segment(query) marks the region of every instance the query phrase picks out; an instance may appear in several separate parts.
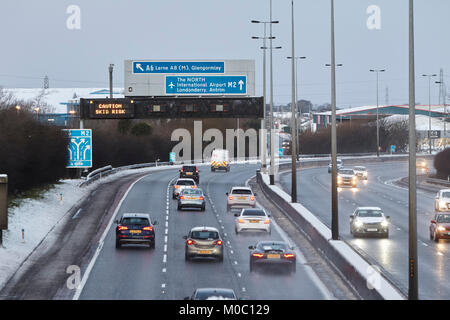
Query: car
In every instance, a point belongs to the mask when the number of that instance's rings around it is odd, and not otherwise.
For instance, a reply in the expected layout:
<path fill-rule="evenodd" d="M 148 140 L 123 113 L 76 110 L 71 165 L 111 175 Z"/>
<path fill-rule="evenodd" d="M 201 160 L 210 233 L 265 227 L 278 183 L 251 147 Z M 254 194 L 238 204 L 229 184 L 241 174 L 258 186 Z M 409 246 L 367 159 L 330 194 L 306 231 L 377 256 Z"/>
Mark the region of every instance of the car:
<path fill-rule="evenodd" d="M 357 177 L 353 169 L 351 168 L 345 168 L 343 167 L 338 170 L 337 177 L 337 186 L 340 187 L 345 186 L 349 186 L 353 188 L 357 188 Z"/>
<path fill-rule="evenodd" d="M 296 255 L 293 247 L 289 246 L 286 242 L 282 241 L 260 241 L 254 246 L 249 246 L 250 251 L 250 272 L 253 272 L 257 266 L 281 266 L 285 268 L 290 272 L 296 272 Z"/>
<path fill-rule="evenodd" d="M 424 159 L 417 159 L 416 162 L 416 168 L 426 169 L 428 167 L 427 164 L 426 160 Z"/>
<path fill-rule="evenodd" d="M 225 288 L 199 288 L 194 291 L 194 292 L 189 298 L 189 296 L 184 298 L 184 300 L 238 300 L 234 290 Z"/>
<path fill-rule="evenodd" d="M 268 232 L 270 235 L 271 231 L 271 222 L 270 218 L 271 216 L 266 213 L 264 209 L 260 208 L 245 208 L 247 209 L 242 209 L 240 213 L 235 213 L 235 232 L 236 234 L 244 230 L 260 230 Z"/>
<path fill-rule="evenodd" d="M 183 165 L 179 172 L 180 172 L 180 178 L 192 178 L 197 183 L 195 184 L 199 184 L 199 171 L 197 166 L 193 165 Z"/>
<path fill-rule="evenodd" d="M 227 200 L 227 210 L 230 210 L 232 208 L 255 207 L 256 203 L 256 196 L 250 187 L 236 187 L 231 188 L 230 192 L 226 192 Z"/>
<path fill-rule="evenodd" d="M 357 177 L 362 180 L 368 180 L 368 172 L 366 167 L 362 166 L 355 166 L 353 169 L 354 172 Z"/>
<path fill-rule="evenodd" d="M 199 226 L 191 229 L 188 235 L 183 237 L 186 241 L 185 242 L 185 260 L 189 261 L 193 258 L 216 258 L 220 262 L 222 262 L 224 253 L 223 245 L 223 241 L 218 230 L 215 227 Z"/>
<path fill-rule="evenodd" d="M 124 244 L 148 244 L 150 248 L 155 248 L 155 231 L 153 226 L 157 224 L 157 220 L 152 222 L 149 214 L 143 213 L 124 213 L 120 219 L 115 221 L 116 225 L 116 248 L 120 248 Z"/>
<path fill-rule="evenodd" d="M 224 170 L 227 172 L 231 171 L 230 170 L 229 150 L 223 149 L 216 149 L 212 152 L 210 165 L 211 167 L 211 171 L 213 172 L 220 169 Z"/>
<path fill-rule="evenodd" d="M 450 189 L 441 189 L 437 194 L 435 198 L 434 206 L 436 212 L 445 211 L 450 211 Z"/>
<path fill-rule="evenodd" d="M 341 159 L 337 159 L 337 169 L 341 168 L 343 165 L 343 161 Z M 328 173 L 331 173 L 332 171 L 332 163 L 331 160 L 328 166 Z"/>
<path fill-rule="evenodd" d="M 430 240 L 434 240 L 436 242 L 440 241 L 438 240 L 441 239 L 450 239 L 450 213 L 436 213 L 433 219 L 434 220 L 431 220 L 429 229 L 430 233 Z"/>
<path fill-rule="evenodd" d="M 196 183 L 193 179 L 189 178 L 178 178 L 176 182 L 172 184 L 173 186 L 172 198 L 175 199 L 177 199 L 182 189 L 183 190 L 185 188 L 197 188 L 197 184 Z"/>
<path fill-rule="evenodd" d="M 205 200 L 205 196 L 201 188 L 185 188 L 181 190 L 181 191 L 178 198 L 178 203 L 177 208 L 178 210 L 182 210 L 184 208 L 197 208 L 201 210 L 201 211 L 205 211 L 205 207 L 206 203 Z"/>
<path fill-rule="evenodd" d="M 383 211 L 378 207 L 357 207 L 353 213 L 350 217 L 350 233 L 355 237 L 366 235 L 380 235 L 386 238 L 390 237 L 389 236 L 390 217 L 384 215 Z"/>

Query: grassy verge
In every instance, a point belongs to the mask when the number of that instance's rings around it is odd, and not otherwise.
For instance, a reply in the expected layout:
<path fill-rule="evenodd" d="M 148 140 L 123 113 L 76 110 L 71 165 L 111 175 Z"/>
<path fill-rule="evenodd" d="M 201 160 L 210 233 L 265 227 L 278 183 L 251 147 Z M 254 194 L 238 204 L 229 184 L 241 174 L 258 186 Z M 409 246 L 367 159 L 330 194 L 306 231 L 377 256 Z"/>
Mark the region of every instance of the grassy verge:
<path fill-rule="evenodd" d="M 31 199 L 39 200 L 44 198 L 44 194 L 49 191 L 55 187 L 55 184 L 48 184 L 28 190 L 16 195 L 13 195 L 9 194 L 8 197 L 8 208 L 11 209 L 17 207 L 21 206 L 20 205 L 24 200 Z"/>

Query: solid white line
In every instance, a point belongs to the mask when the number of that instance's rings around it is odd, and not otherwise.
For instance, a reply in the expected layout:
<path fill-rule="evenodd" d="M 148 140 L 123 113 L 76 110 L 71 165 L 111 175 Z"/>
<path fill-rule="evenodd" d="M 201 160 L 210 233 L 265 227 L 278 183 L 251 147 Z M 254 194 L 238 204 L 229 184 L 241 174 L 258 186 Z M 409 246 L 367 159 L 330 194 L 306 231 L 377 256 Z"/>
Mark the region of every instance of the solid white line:
<path fill-rule="evenodd" d="M 111 227 L 118 212 L 121 207 L 123 202 L 135 184 L 150 174 L 148 174 L 138 179 L 132 183 L 124 195 L 117 206 L 112 216 L 99 241 L 99 244 L 95 253 L 93 257 L 89 263 L 83 276 L 82 280 L 80 284 L 76 290 L 74 295 L 72 299 L 74 300 L 78 300 L 87 281 L 90 273 L 103 247 L 104 240 L 106 237 Z"/>

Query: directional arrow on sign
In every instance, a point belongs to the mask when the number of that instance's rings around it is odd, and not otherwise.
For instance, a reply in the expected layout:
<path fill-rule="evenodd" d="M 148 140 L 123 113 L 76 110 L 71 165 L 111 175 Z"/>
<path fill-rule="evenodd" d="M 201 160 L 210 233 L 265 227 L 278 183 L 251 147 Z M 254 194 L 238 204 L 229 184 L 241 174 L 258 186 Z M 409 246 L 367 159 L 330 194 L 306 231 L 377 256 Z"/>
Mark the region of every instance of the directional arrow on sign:
<path fill-rule="evenodd" d="M 244 83 L 241 79 L 238 83 L 240 87 L 240 89 L 241 91 Z"/>
<path fill-rule="evenodd" d="M 136 66 L 136 68 L 141 69 L 139 70 L 144 71 L 144 69 L 142 68 L 140 63 L 137 63 Z"/>

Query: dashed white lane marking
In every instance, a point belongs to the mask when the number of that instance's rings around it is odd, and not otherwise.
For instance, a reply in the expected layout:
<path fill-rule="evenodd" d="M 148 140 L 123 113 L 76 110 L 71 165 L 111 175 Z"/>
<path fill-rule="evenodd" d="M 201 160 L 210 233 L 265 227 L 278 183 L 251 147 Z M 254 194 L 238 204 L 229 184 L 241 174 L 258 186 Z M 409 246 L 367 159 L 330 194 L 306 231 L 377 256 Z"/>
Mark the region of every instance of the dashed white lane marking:
<path fill-rule="evenodd" d="M 166 244 L 168 242 L 168 238 L 169 237 L 165 236 L 165 240 L 164 240 Z"/>
<path fill-rule="evenodd" d="M 428 244 L 422 242 L 422 246 L 423 245 L 428 247 Z"/>
<path fill-rule="evenodd" d="M 165 288 L 166 286 L 167 285 L 163 283 L 161 286 L 161 288 Z"/>
<path fill-rule="evenodd" d="M 166 221 L 167 221 L 169 217 L 167 216 L 165 217 Z"/>
<path fill-rule="evenodd" d="M 232 250 L 229 251 L 231 252 L 229 253 L 234 254 L 234 251 Z"/>
<path fill-rule="evenodd" d="M 167 254 L 164 254 L 163 257 L 163 263 L 166 263 L 167 261 Z"/>
<path fill-rule="evenodd" d="M 240 277 L 242 276 L 241 273 L 237 273 L 237 276 Z"/>
<path fill-rule="evenodd" d="M 398 228 L 396 228 L 399 232 L 401 229 L 397 227 Z"/>
<path fill-rule="evenodd" d="M 443 256 L 443 253 L 439 252 L 437 252 L 438 255 Z"/>
<path fill-rule="evenodd" d="M 167 252 L 167 245 L 165 243 L 164 248 L 164 252 Z"/>
<path fill-rule="evenodd" d="M 242 292 L 246 292 L 246 288 L 244 286 L 242 289 Z"/>
<path fill-rule="evenodd" d="M 165 232 L 166 236 L 168 233 L 168 229 L 166 227 Z"/>
<path fill-rule="evenodd" d="M 239 263 L 236 261 L 234 261 L 234 264 L 237 265 Z"/>
<path fill-rule="evenodd" d="M 168 228 L 168 221 L 165 222 L 165 227 Z"/>
<path fill-rule="evenodd" d="M 166 268 L 163 268 L 162 271 L 164 273 L 166 273 Z"/>
<path fill-rule="evenodd" d="M 72 219 L 76 219 L 79 214 L 82 210 L 82 208 L 79 208 L 78 210 L 72 218 Z"/>

